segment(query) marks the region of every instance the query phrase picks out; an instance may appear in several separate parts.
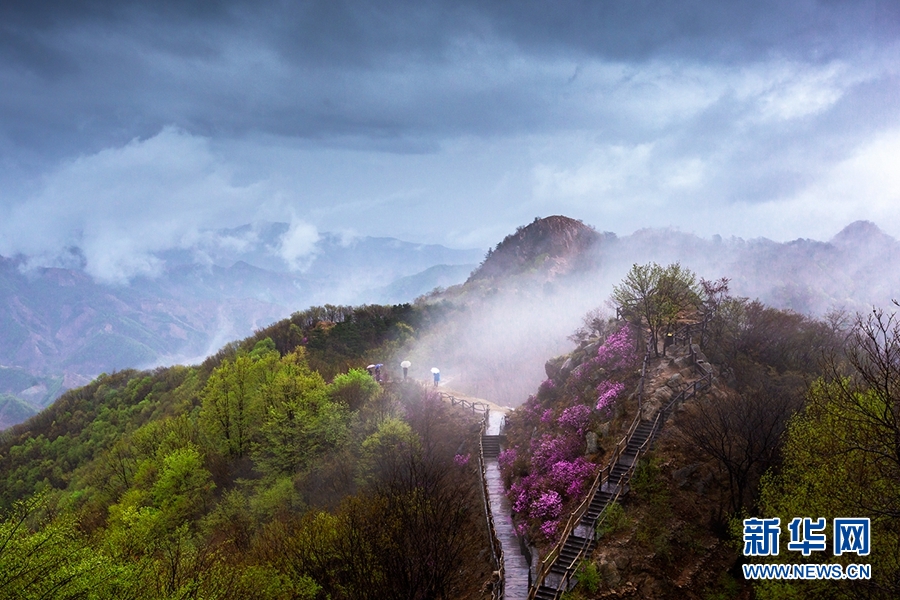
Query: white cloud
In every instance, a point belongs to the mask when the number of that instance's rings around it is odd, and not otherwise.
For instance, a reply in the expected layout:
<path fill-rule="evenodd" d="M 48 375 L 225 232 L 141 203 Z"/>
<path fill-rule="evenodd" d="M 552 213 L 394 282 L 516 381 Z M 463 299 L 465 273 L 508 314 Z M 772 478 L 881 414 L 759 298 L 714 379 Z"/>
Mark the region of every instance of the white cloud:
<path fill-rule="evenodd" d="M 753 122 L 781 121 L 796 119 L 818 114 L 832 107 L 843 95 L 846 90 L 869 75 L 859 72 L 851 72 L 847 65 L 835 62 L 819 66 L 776 60 L 760 65 L 755 65 L 742 69 L 734 79 L 733 88 L 738 98 L 750 102 L 755 109 L 748 115 Z"/>
<path fill-rule="evenodd" d="M 891 235 L 900 237 L 900 170 L 897 163 L 900 156 L 900 129 L 881 134 L 856 150 L 853 155 L 829 169 L 821 178 L 784 203 L 761 207 L 761 211 L 769 213 L 766 217 L 777 219 L 787 228 L 803 229 L 824 238 L 828 237 L 850 222 L 859 219 L 872 220 Z"/>
<path fill-rule="evenodd" d="M 168 127 L 154 137 L 144 140 L 134 140 L 123 147 L 106 149 L 92 155 L 80 157 L 61 166 L 45 177 L 41 190 L 8 209 L 7 217 L 0 226 L 0 254 L 22 253 L 51 260 L 66 246 L 77 245 L 84 251 L 86 271 L 99 281 L 122 283 L 137 275 L 155 275 L 161 264 L 151 253 L 196 240 L 200 229 L 250 221 L 269 197 L 263 182 L 239 186 L 232 184 L 228 166 L 211 151 L 207 140 Z"/>
<path fill-rule="evenodd" d="M 278 250 L 279 255 L 285 262 L 291 270 L 303 270 L 307 268 L 314 255 L 316 244 L 319 239 L 318 232 L 314 226 L 300 220 L 292 219 L 290 227 L 281 238 Z"/>

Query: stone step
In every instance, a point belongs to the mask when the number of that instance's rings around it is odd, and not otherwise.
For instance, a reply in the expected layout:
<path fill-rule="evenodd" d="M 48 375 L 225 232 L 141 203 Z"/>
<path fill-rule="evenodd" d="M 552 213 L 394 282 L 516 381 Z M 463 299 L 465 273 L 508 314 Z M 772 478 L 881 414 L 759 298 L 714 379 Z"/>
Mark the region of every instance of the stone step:
<path fill-rule="evenodd" d="M 535 595 L 535 600 L 554 600 L 558 591 L 543 585 L 538 588 L 538 589 Z"/>

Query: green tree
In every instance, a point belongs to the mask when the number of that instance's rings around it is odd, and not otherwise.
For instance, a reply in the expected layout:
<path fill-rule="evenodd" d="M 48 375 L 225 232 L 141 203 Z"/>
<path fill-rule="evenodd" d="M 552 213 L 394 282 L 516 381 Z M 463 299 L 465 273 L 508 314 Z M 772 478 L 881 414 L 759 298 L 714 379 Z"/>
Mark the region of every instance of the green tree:
<path fill-rule="evenodd" d="M 357 410 L 381 392 L 381 388 L 364 369 L 351 369 L 345 374 L 337 375 L 328 389 L 329 396 L 335 401 L 342 402 L 351 410 Z"/>
<path fill-rule="evenodd" d="M 226 360 L 212 372 L 202 393 L 202 406 L 200 414 L 201 426 L 218 450 L 223 454 L 232 458 L 242 458 L 249 451 L 252 440 L 262 421 L 264 413 L 264 400 L 261 389 L 266 380 L 270 377 L 278 362 L 277 353 L 266 352 L 255 356 L 240 354 L 232 360 Z"/>
<path fill-rule="evenodd" d="M 128 568 L 115 565 L 105 554 L 95 551 L 78 531 L 74 518 L 67 515 L 49 516 L 46 511 L 46 496 L 38 495 L 16 504 L 0 521 L 0 599 L 21 600 L 52 598 L 59 599 L 129 597 L 131 574 Z"/>
<path fill-rule="evenodd" d="M 325 451 L 342 444 L 348 433 L 350 414 L 346 407 L 329 399 L 327 386 L 319 374 L 310 370 L 305 361 L 305 355 L 302 350 L 282 357 L 269 382 L 263 385 L 261 393 L 268 408 L 259 433 L 260 441 L 253 445 L 252 456 L 257 466 L 264 474 L 276 477 L 285 474 L 295 473 L 308 465 L 311 460 Z"/>
<path fill-rule="evenodd" d="M 362 444 L 362 453 L 360 459 L 360 476 L 377 485 L 392 485 L 392 482 L 402 480 L 407 474 L 413 457 L 421 452 L 421 441 L 409 424 L 399 418 L 393 417 L 386 419 L 379 424 L 377 430 L 365 439 Z"/>
<path fill-rule="evenodd" d="M 887 448 L 873 443 L 876 433 L 872 424 L 861 421 L 837 399 L 841 394 L 839 385 L 820 381 L 811 388 L 808 407 L 791 421 L 783 454 L 783 467 L 776 473 L 770 472 L 762 481 L 760 507 L 763 517 L 780 517 L 783 530 L 794 517 L 826 518 L 829 526 L 835 517 L 870 517 L 872 553 L 864 559 L 855 555 L 828 556 L 828 562 L 864 562 L 872 565 L 872 580 L 867 582 L 804 581 L 802 585 L 789 582 L 767 582 L 757 586 L 759 598 L 768 599 L 788 597 L 802 599 L 897 598 L 900 594 L 900 521 L 896 516 L 900 507 L 900 480 L 885 477 L 882 470 Z M 860 393 L 854 402 L 875 411 L 884 410 L 884 403 L 873 393 Z M 823 562 L 821 555 L 804 559 L 799 554 L 791 557 L 791 562 Z M 828 542 L 833 543 L 828 530 Z"/>
<path fill-rule="evenodd" d="M 193 520 L 204 513 L 215 485 L 208 470 L 203 465 L 203 458 L 194 447 L 186 447 L 175 450 L 164 457 L 162 468 L 157 479 L 152 488 L 151 493 L 154 503 L 164 515 L 170 526 L 176 526 Z"/>
<path fill-rule="evenodd" d="M 661 337 L 672 331 L 680 317 L 690 310 L 698 307 L 700 302 L 699 289 L 694 273 L 677 263 L 663 267 L 654 262 L 643 265 L 634 264 L 622 282 L 613 288 L 612 301 L 622 316 L 630 322 L 648 330 L 650 338 L 650 346 L 655 356 L 659 356 L 659 341 Z"/>
<path fill-rule="evenodd" d="M 900 598 L 900 323 L 896 315 L 876 310 L 865 317 L 859 316 L 849 337 L 846 361 L 833 358 L 828 367 L 828 378 L 817 382 L 810 388 L 807 407 L 790 422 L 783 455 L 783 468 L 776 474 L 769 474 L 763 482 L 760 505 L 764 516 L 779 516 L 785 524 L 795 517 L 867 517 L 871 519 L 871 554 L 863 561 L 872 565 L 872 579 L 868 581 L 840 582 L 806 582 L 804 586 L 783 582 L 769 582 L 758 587 L 762 598 L 785 597 L 788 593 L 797 598 Z M 839 557 L 849 562 L 864 562 L 854 555 Z"/>

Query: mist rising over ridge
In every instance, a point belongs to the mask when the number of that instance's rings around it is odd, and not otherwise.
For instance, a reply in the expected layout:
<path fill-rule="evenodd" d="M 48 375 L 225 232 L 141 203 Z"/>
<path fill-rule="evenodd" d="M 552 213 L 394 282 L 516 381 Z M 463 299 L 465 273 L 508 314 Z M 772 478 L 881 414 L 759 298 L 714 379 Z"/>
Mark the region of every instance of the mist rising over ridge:
<path fill-rule="evenodd" d="M 605 308 L 613 286 L 623 278 L 632 264 L 679 262 L 705 279 L 729 278 L 731 294 L 756 299 L 776 308 L 793 310 L 812 316 L 823 316 L 828 310 L 866 311 L 873 305 L 886 306 L 900 294 L 900 273 L 884 267 L 900 261 L 900 243 L 870 222 L 854 222 L 827 242 L 804 239 L 781 243 L 763 238 L 751 239 L 713 237 L 708 239 L 672 229 L 643 229 L 625 236 L 599 232 L 579 221 L 555 215 L 520 228 L 493 249 L 467 282 L 430 298 L 457 306 L 461 314 L 439 330 L 429 334 L 415 354 L 417 359 L 442 368 L 442 376 L 461 390 L 513 405 L 522 402 L 544 377 L 543 364 L 549 357 L 569 351 L 571 344 L 566 338 L 579 326 L 584 315 L 592 309 Z"/>
<path fill-rule="evenodd" d="M 568 338 L 588 311 L 605 305 L 612 288 L 634 263 L 678 261 L 705 279 L 730 278 L 732 293 L 815 316 L 834 308 L 863 312 L 873 305 L 885 306 L 900 293 L 900 276 L 891 268 L 900 258 L 900 243 L 870 222 L 853 222 L 827 242 L 804 239 L 781 243 L 766 239 L 706 238 L 672 229 L 642 229 L 622 237 L 564 216 L 552 216 L 524 225 L 501 240 L 475 268 L 482 253 L 380 238 L 320 234 L 302 269 L 290 271 L 278 249 L 289 224 L 265 223 L 208 232 L 189 246 L 158 253 L 166 268 L 157 277 L 136 277 L 127 285 L 104 285 L 93 280 L 79 267 L 77 250 L 71 254 L 71 267 L 29 268 L 28 257 L 0 258 L 0 335 L 5 342 L 0 352 L 0 393 L 17 395 L 14 420 L 52 400 L 64 388 L 82 384 L 100 372 L 158 364 L 197 361 L 229 342 L 310 305 L 408 302 L 436 286 L 443 288 L 423 297 L 422 301 L 446 302 L 455 308 L 440 329 L 422 333 L 422 342 L 410 356 L 419 367 L 440 366 L 446 380 L 466 391 L 511 404 L 522 402 L 544 376 L 543 363 L 550 357 L 570 350 Z"/>

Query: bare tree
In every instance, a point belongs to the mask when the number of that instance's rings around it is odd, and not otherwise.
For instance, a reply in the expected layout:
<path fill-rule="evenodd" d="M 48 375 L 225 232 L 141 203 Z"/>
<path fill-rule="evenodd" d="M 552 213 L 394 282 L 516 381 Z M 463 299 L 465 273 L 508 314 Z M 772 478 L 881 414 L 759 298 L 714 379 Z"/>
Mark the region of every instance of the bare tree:
<path fill-rule="evenodd" d="M 832 385 L 828 388 L 834 391 L 831 400 L 838 403 L 848 422 L 848 429 L 853 433 L 845 441 L 850 449 L 867 455 L 872 472 L 870 476 L 883 481 L 900 481 L 900 317 L 895 313 L 886 314 L 882 309 L 875 309 L 867 315 L 858 315 L 848 339 L 845 367 L 838 359 L 830 361 L 828 370 Z M 900 517 L 900 497 L 896 497 L 897 486 L 886 486 L 883 490 L 890 490 L 891 497 L 881 497 L 876 493 L 868 494 L 866 508 L 874 512 Z"/>
<path fill-rule="evenodd" d="M 766 470 L 777 462 L 784 432 L 789 419 L 803 403 L 803 381 L 798 376 L 789 381 L 761 378 L 757 386 L 722 398 L 706 395 L 693 404 L 681 424 L 683 434 L 701 456 L 713 459 L 729 497 L 728 504 L 731 511 L 737 513 L 754 502 L 759 479 Z"/>

